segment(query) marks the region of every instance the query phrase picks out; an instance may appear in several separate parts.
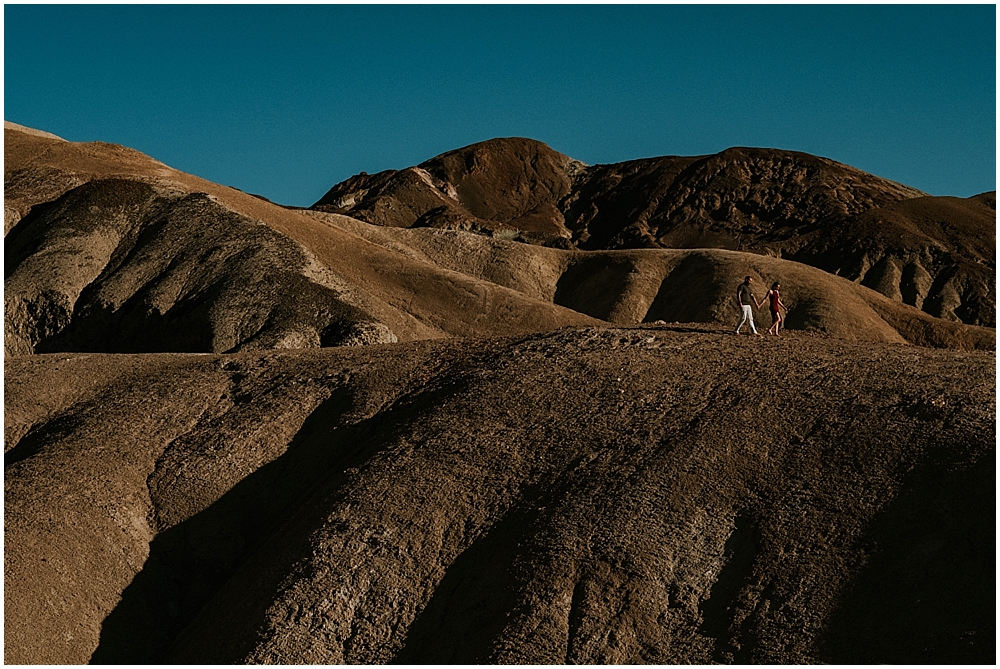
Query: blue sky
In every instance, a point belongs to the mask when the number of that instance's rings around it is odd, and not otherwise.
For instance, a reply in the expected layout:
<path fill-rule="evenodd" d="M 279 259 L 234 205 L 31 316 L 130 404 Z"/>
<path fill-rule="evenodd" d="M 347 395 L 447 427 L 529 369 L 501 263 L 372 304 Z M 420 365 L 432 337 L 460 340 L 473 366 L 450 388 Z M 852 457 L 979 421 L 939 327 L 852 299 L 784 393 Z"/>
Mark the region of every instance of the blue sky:
<path fill-rule="evenodd" d="M 4 5 L 4 118 L 76 141 L 109 141 L 133 147 L 181 170 L 290 205 L 312 205 L 334 184 L 359 172 L 406 168 L 449 150 L 494 137 L 528 136 L 591 165 L 664 155 L 705 155 L 736 145 L 781 148 L 824 156 L 937 195 L 969 196 L 996 188 L 996 9 L 994 5 L 629 5 L 104 5 Z"/>

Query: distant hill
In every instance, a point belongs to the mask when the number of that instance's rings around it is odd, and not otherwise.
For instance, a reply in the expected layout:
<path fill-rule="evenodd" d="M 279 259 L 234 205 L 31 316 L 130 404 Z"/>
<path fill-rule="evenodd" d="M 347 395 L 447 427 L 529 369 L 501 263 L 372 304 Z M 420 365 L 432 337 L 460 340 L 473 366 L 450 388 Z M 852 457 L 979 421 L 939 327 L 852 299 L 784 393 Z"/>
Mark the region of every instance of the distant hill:
<path fill-rule="evenodd" d="M 995 193 L 970 199 L 938 198 L 833 161 L 803 153 L 765 149 L 733 148 L 711 156 L 653 158 L 589 167 L 530 139 L 495 139 L 446 153 L 410 169 L 357 176 L 335 186 L 312 208 L 392 227 L 430 227 L 469 230 L 552 246 L 590 250 L 657 248 L 722 248 L 793 259 L 865 284 L 893 299 L 915 306 L 934 316 L 976 325 L 995 326 Z"/>
<path fill-rule="evenodd" d="M 585 169 L 585 165 L 556 152 L 540 142 L 527 139 L 513 138 L 492 140 L 443 154 L 418 166 L 398 171 L 385 171 L 373 175 L 361 174 L 333 187 L 313 208 L 334 213 L 346 213 L 365 222 L 395 227 L 437 227 L 455 229 L 470 229 L 480 226 L 492 230 L 511 230 L 528 232 L 543 240 L 568 235 L 559 205 L 572 189 L 574 175 Z"/>

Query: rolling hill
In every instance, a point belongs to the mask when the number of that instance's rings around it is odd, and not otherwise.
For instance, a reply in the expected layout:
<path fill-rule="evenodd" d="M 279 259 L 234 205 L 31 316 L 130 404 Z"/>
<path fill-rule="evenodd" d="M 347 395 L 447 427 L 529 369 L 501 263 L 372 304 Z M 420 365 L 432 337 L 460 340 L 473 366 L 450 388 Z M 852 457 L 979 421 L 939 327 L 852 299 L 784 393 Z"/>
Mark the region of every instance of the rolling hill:
<path fill-rule="evenodd" d="M 12 354 L 63 350 L 114 352 L 190 351 L 213 352 L 390 341 L 457 335 L 513 334 L 608 321 L 625 324 L 656 320 L 726 322 L 732 318 L 728 296 L 746 273 L 785 283 L 790 326 L 852 338 L 943 346 L 993 348 L 994 330 L 964 328 L 881 299 L 862 287 L 772 256 L 707 249 L 692 252 L 636 250 L 597 254 L 516 244 L 488 237 L 443 233 L 437 237 L 359 224 L 356 219 L 320 212 L 290 209 L 173 170 L 132 150 L 101 144 L 83 145 L 9 128 L 4 162 L 11 186 L 9 231 L 5 239 L 5 349 Z M 419 250 L 423 238 L 438 240 L 440 251 L 430 255 Z M 48 175 L 39 187 L 27 175 Z M 685 294 L 681 308 L 672 297 Z"/>

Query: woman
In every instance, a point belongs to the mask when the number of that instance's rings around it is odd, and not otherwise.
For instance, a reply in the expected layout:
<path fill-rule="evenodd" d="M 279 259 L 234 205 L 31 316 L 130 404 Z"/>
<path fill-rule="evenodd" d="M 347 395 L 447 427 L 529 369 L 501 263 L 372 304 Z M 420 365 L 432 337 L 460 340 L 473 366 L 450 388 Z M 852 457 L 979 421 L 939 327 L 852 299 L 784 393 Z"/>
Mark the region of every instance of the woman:
<path fill-rule="evenodd" d="M 787 307 L 780 301 L 780 283 L 774 282 L 767 294 L 767 299 L 769 299 L 769 307 L 773 325 L 769 328 L 768 332 L 780 337 L 778 331 L 783 322 L 779 309 L 784 308 L 787 312 Z"/>

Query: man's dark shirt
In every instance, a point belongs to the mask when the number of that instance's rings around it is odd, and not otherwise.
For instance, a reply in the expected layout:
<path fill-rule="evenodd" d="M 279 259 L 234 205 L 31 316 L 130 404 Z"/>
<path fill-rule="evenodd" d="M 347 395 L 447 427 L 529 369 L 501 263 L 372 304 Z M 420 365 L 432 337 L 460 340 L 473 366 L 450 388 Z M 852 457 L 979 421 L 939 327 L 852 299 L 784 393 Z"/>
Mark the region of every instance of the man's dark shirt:
<path fill-rule="evenodd" d="M 749 285 L 743 282 L 738 289 L 738 294 L 741 305 L 748 305 L 753 306 L 754 302 L 751 290 Z"/>

